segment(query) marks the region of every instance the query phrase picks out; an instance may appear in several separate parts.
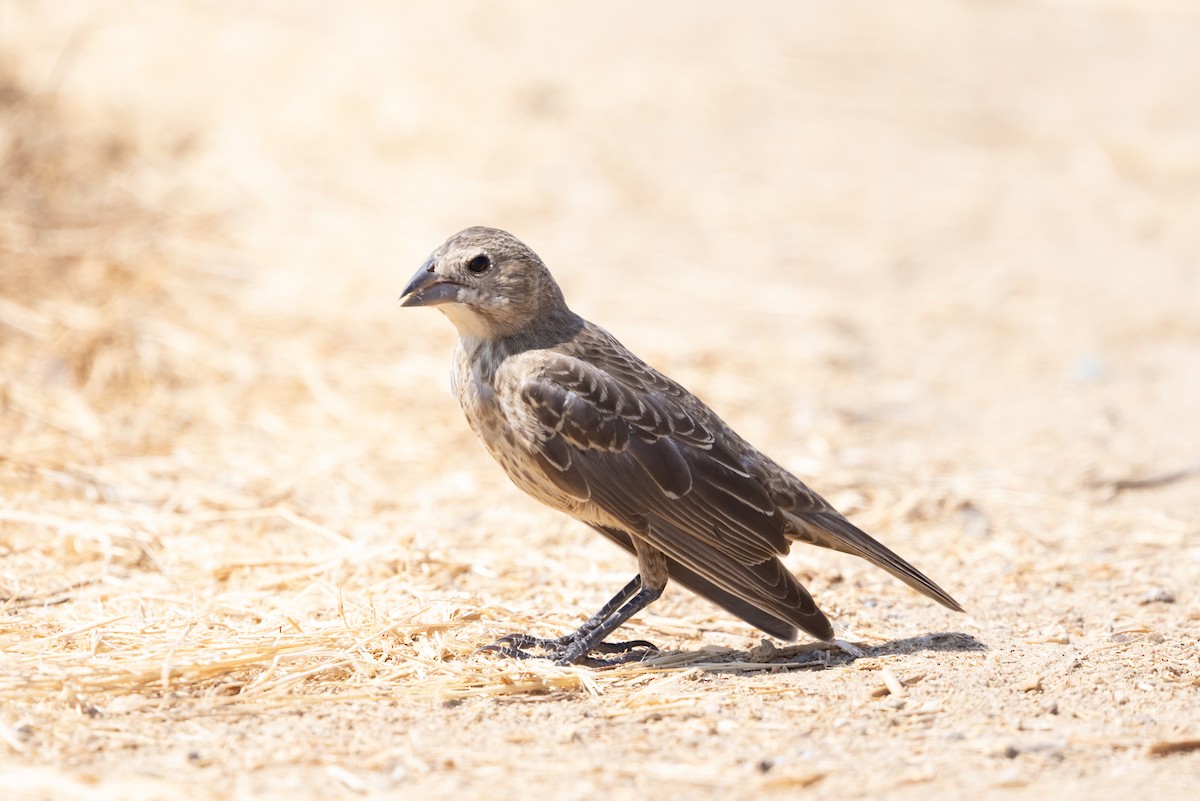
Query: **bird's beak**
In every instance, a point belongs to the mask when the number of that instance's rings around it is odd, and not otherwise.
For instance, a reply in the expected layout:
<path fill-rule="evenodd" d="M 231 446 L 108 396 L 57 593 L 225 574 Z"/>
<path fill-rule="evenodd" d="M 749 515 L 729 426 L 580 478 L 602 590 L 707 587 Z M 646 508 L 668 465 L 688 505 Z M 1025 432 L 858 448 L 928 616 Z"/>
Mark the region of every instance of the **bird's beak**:
<path fill-rule="evenodd" d="M 431 259 L 422 265 L 404 290 L 400 298 L 400 306 L 407 307 L 433 306 L 457 301 L 460 285 L 435 273 Z"/>

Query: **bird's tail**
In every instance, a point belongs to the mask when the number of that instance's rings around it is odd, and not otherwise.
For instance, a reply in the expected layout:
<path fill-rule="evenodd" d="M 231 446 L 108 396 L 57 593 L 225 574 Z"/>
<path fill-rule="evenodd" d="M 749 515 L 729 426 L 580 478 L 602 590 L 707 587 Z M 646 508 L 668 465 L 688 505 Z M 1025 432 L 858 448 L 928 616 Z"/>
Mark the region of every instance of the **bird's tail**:
<path fill-rule="evenodd" d="M 885 570 L 917 591 L 953 610 L 963 612 L 963 608 L 952 596 L 897 554 L 854 525 L 835 511 L 808 513 L 797 518 L 803 533 L 799 537 L 814 544 L 858 556 Z"/>

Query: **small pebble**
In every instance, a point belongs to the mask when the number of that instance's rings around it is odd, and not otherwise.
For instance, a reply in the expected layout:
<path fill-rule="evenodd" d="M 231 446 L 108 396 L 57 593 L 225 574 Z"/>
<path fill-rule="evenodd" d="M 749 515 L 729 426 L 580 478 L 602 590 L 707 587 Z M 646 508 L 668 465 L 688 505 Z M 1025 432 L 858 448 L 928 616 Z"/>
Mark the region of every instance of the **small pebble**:
<path fill-rule="evenodd" d="M 1174 593 L 1165 588 L 1159 587 L 1151 590 L 1144 594 L 1139 600 L 1139 604 L 1144 605 L 1155 603 L 1175 603 L 1176 599 Z"/>

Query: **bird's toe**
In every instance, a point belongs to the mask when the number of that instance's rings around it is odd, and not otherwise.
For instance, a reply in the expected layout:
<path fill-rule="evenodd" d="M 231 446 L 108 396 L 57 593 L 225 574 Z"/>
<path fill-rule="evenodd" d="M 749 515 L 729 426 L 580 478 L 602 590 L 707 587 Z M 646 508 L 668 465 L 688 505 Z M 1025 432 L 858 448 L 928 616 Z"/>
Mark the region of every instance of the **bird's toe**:
<path fill-rule="evenodd" d="M 660 650 L 652 643 L 645 640 L 637 640 L 611 643 L 605 642 L 589 644 L 588 638 L 577 633 L 553 639 L 539 638 L 528 634 L 514 633 L 499 638 L 493 643 L 479 647 L 476 652 L 489 652 L 516 659 L 546 658 L 560 665 L 578 664 L 591 667 L 610 667 L 640 661 Z M 591 657 L 591 652 L 615 655 L 607 658 Z"/>

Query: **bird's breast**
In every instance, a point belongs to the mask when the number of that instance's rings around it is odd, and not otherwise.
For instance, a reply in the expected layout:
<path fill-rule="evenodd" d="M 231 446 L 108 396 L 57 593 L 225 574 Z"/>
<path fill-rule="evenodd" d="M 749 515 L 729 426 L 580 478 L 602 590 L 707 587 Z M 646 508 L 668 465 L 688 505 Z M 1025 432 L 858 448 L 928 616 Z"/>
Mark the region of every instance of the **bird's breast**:
<path fill-rule="evenodd" d="M 491 455 L 515 484 L 529 495 L 551 507 L 578 516 L 580 502 L 564 493 L 547 479 L 530 446 L 534 433 L 520 423 L 520 389 L 513 376 L 502 370 L 505 355 L 486 345 L 460 342 L 455 358 L 452 385 L 464 415 L 470 426 Z M 505 397 L 508 401 L 512 415 L 506 411 Z"/>
<path fill-rule="evenodd" d="M 472 429 L 482 438 L 486 430 L 494 427 L 493 417 L 504 417 L 496 397 L 495 378 L 499 365 L 492 363 L 496 356 L 482 343 L 465 339 L 460 341 L 456 350 L 452 371 L 452 389 Z"/>

